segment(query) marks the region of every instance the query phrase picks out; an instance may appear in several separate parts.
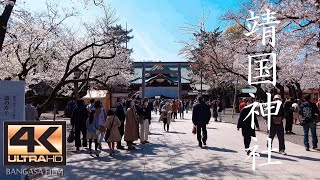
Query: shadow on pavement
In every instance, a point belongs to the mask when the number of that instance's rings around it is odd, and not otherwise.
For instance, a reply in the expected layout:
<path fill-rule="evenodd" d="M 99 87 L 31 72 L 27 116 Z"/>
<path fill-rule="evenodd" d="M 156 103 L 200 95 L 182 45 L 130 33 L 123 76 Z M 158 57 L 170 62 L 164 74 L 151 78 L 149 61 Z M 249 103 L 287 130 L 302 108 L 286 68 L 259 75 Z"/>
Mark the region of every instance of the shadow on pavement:
<path fill-rule="evenodd" d="M 276 159 L 280 160 L 293 161 L 297 162 L 297 160 L 287 158 L 283 157 L 276 156 L 275 157 L 274 152 L 271 157 L 271 159 Z M 268 158 L 268 154 L 261 154 L 260 152 L 260 157 L 267 158 Z"/>
<path fill-rule="evenodd" d="M 288 155 L 286 156 L 294 157 L 300 159 L 311 161 L 313 161 L 320 162 L 320 159 L 319 158 L 315 158 L 307 156 L 298 156 L 292 155 Z"/>
<path fill-rule="evenodd" d="M 224 148 L 212 147 L 205 147 L 207 146 L 203 147 L 203 149 L 211 150 L 216 151 L 223 152 L 234 153 L 238 153 L 238 151 L 233 150 Z"/>

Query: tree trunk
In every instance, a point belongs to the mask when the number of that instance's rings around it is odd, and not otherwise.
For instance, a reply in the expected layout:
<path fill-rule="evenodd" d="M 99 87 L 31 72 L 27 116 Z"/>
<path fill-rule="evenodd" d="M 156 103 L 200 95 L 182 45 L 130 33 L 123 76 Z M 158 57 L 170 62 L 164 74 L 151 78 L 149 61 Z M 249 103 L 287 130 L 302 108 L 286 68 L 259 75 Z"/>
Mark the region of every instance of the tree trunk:
<path fill-rule="evenodd" d="M 302 99 L 303 93 L 301 89 L 300 83 L 296 82 L 295 83 L 297 93 L 297 97 L 298 99 Z"/>
<path fill-rule="evenodd" d="M 296 100 L 298 98 L 297 95 L 297 91 L 295 86 L 293 85 L 291 85 L 293 94 L 293 96 Z"/>
<path fill-rule="evenodd" d="M 292 86 L 290 85 L 286 85 L 286 86 L 289 90 L 289 97 L 293 97 L 293 93 Z"/>
<path fill-rule="evenodd" d="M 17 0 L 10 0 L 10 3 L 6 5 L 2 14 L 0 17 L 0 51 L 2 50 L 3 44 L 5 37 L 5 36 L 7 29 L 7 25 L 10 17 L 12 13 L 13 8 L 16 1 Z"/>

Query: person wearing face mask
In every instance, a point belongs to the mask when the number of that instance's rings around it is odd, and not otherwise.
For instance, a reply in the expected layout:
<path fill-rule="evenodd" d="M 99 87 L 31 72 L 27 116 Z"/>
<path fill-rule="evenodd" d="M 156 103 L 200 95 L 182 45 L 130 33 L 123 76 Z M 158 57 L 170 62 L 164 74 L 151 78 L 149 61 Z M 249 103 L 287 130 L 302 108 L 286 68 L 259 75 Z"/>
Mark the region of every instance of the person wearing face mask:
<path fill-rule="evenodd" d="M 126 116 L 126 120 L 124 138 L 124 142 L 125 140 L 127 142 L 128 150 L 136 149 L 135 148 L 133 145 L 133 142 L 139 138 L 139 131 L 138 118 L 136 113 L 134 109 L 134 105 L 135 105 L 134 101 L 130 100 L 127 100 L 126 103 L 127 112 Z"/>
<path fill-rule="evenodd" d="M 248 156 L 251 152 L 249 149 L 251 141 L 251 137 L 256 137 L 255 128 L 253 128 L 251 127 L 252 119 L 252 114 L 250 114 L 251 108 L 252 107 L 246 107 L 242 109 L 240 114 L 237 126 L 237 128 L 238 132 L 241 127 L 243 137 L 244 139 L 244 145 Z M 257 128 L 258 132 L 260 130 L 257 118 L 258 117 L 254 116 L 254 123 Z M 246 102 L 245 106 L 247 106 L 251 104 L 252 102 L 251 98 L 250 100 L 249 98 Z"/>
<path fill-rule="evenodd" d="M 148 139 L 149 133 L 149 122 L 151 119 L 151 111 L 149 107 L 148 106 L 148 100 L 146 97 L 143 102 L 143 106 L 142 110 L 143 114 L 143 118 L 142 122 L 140 122 L 141 127 L 140 134 L 140 139 L 142 144 L 149 143 Z"/>
<path fill-rule="evenodd" d="M 121 122 L 121 124 L 119 128 L 119 130 L 121 138 L 122 140 L 122 136 L 124 135 L 124 130 L 125 114 L 123 106 L 124 100 L 125 99 L 119 99 L 115 113 L 118 118 Z M 117 141 L 117 149 L 124 149 L 124 146 L 121 145 L 121 139 L 118 143 Z"/>

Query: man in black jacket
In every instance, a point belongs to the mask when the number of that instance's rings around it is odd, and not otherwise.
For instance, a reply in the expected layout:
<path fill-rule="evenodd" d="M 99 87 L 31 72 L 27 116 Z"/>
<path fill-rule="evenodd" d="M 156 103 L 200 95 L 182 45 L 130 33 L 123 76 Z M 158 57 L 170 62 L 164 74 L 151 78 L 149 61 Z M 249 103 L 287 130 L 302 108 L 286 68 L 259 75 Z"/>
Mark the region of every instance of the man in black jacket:
<path fill-rule="evenodd" d="M 206 145 L 207 135 L 206 125 L 208 124 L 211 117 L 210 107 L 205 103 L 203 97 L 199 96 L 201 97 L 198 97 L 198 102 L 197 104 L 193 106 L 193 110 L 192 119 L 193 123 L 197 128 L 197 138 L 199 143 L 199 147 L 202 147 L 202 141 L 205 146 Z M 201 142 L 201 129 L 203 134 L 202 140 Z"/>
<path fill-rule="evenodd" d="M 122 137 L 124 134 L 124 128 L 125 116 L 124 107 L 123 105 L 125 100 L 123 99 L 118 99 L 118 102 L 115 114 L 119 119 L 121 122 L 121 126 L 120 124 L 119 130 L 121 137 L 122 139 Z M 118 142 L 117 143 L 117 149 L 124 149 L 124 146 L 121 145 L 121 140 Z"/>
<path fill-rule="evenodd" d="M 304 96 L 305 102 L 301 104 L 300 109 L 300 113 L 302 117 L 302 123 L 304 131 L 304 143 L 306 151 L 309 151 L 309 128 L 311 132 L 312 138 L 313 149 L 316 149 L 318 141 L 316 131 L 316 123 L 315 121 L 317 117 L 316 115 L 319 115 L 319 111 L 315 103 L 314 103 L 310 101 L 311 97 L 310 95 L 306 95 L 305 98 Z"/>
<path fill-rule="evenodd" d="M 250 114 L 251 108 L 252 107 L 246 107 L 241 110 L 239 120 L 238 118 L 237 130 L 242 129 L 242 133 L 244 140 L 244 145 L 248 156 L 252 152 L 249 150 L 251 141 L 251 137 L 256 137 L 255 128 L 252 128 L 251 126 L 252 122 L 252 118 L 253 114 Z M 254 124 L 258 131 L 260 130 L 258 121 L 256 116 L 254 116 Z M 250 105 L 252 102 L 251 98 L 250 100 L 249 98 L 246 102 L 245 106 Z M 247 118 L 247 119 L 244 118 L 248 117 Z"/>
<path fill-rule="evenodd" d="M 88 117 L 88 112 L 83 100 L 79 100 L 78 99 L 76 108 L 74 108 L 71 118 L 71 124 L 75 129 L 75 142 L 76 150 L 78 151 L 80 150 L 81 142 L 80 134 L 82 133 L 82 145 L 83 147 L 87 147 L 86 131 L 87 131 L 86 125 L 86 121 Z"/>
<path fill-rule="evenodd" d="M 292 132 L 293 122 L 293 111 L 294 113 L 292 105 L 294 100 L 295 99 L 291 97 L 290 99 L 285 102 L 283 106 L 284 106 L 284 113 L 286 121 L 285 130 L 287 135 L 288 134 L 296 134 Z"/>

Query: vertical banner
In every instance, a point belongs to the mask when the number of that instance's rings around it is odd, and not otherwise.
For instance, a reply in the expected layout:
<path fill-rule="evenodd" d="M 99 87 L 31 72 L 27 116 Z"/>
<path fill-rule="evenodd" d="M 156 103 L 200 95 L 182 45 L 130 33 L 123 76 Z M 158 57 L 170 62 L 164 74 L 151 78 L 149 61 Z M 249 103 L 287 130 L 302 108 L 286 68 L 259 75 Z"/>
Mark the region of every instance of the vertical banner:
<path fill-rule="evenodd" d="M 0 149 L 0 163 L 1 161 L 0 170 L 0 179 L 20 179 L 20 176 L 10 177 L 6 175 L 6 168 L 13 168 L 11 167 L 4 167 L 3 164 L 4 160 L 3 158 L 4 152 L 3 152 L 5 144 L 4 143 L 3 135 L 4 129 L 4 121 L 10 120 L 11 121 L 24 121 L 25 119 L 25 82 L 23 81 L 0 81 L 0 124 L 1 128 L 0 139 L 0 144 L 3 145 Z"/>

